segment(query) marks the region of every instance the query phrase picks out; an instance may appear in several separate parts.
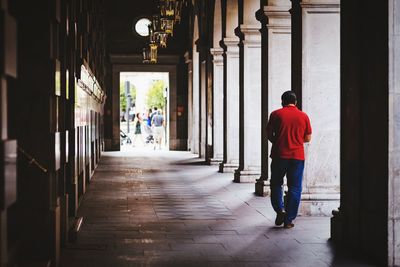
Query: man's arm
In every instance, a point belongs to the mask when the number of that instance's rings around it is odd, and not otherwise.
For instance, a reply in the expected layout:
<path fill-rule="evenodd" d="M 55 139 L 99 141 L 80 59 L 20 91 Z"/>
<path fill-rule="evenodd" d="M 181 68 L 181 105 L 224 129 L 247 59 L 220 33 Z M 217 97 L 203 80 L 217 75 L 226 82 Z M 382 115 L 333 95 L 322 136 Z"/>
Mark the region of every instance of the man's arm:
<path fill-rule="evenodd" d="M 268 140 L 272 143 L 274 143 L 276 138 L 274 137 L 276 137 L 274 132 L 272 130 L 268 129 L 267 130 L 267 136 Z"/>
<path fill-rule="evenodd" d="M 305 143 L 307 143 L 311 141 L 311 134 L 307 135 L 305 135 L 304 140 Z"/>
<path fill-rule="evenodd" d="M 275 142 L 276 138 L 275 131 L 274 133 L 272 122 L 272 115 L 271 113 L 270 118 L 267 125 L 267 137 L 270 142 L 273 143 Z"/>

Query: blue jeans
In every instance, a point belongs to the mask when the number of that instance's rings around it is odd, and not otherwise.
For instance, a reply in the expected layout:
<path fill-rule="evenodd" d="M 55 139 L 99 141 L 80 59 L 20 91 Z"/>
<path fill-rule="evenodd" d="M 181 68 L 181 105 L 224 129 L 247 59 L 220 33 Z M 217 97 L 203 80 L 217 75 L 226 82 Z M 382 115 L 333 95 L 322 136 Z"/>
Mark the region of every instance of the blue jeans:
<path fill-rule="evenodd" d="M 304 160 L 285 159 L 276 158 L 272 160 L 271 167 L 271 179 L 270 183 L 271 193 L 271 203 L 275 212 L 286 210 L 286 217 L 284 223 L 286 224 L 290 223 L 295 219 L 297 215 L 301 197 L 302 187 L 302 182 L 304 167 Z M 286 174 L 287 179 L 288 191 L 286 199 L 285 208 L 283 202 L 283 179 Z"/>

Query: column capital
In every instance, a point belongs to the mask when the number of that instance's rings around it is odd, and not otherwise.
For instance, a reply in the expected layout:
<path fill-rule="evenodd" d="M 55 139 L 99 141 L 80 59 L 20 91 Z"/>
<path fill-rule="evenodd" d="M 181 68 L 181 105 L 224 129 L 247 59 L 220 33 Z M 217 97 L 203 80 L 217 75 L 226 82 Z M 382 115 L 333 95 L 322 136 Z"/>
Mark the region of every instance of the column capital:
<path fill-rule="evenodd" d="M 240 42 L 240 39 L 239 38 L 235 36 L 236 37 L 227 37 L 223 39 L 223 44 L 227 47 L 229 47 L 238 46 Z"/>
<path fill-rule="evenodd" d="M 291 16 L 290 12 L 291 6 L 265 6 L 264 9 L 264 14 L 268 19 L 267 27 L 270 29 L 285 29 L 291 31 Z"/>
<path fill-rule="evenodd" d="M 301 0 L 300 3 L 301 7 L 304 8 L 340 8 L 340 0 Z M 291 0 L 293 1 L 295 0 Z M 296 0 L 298 1 L 300 0 Z"/>
<path fill-rule="evenodd" d="M 223 39 L 223 43 L 226 47 L 226 51 L 227 55 L 239 55 L 239 47 L 240 39 L 237 37 L 228 37 Z"/>
<path fill-rule="evenodd" d="M 261 28 L 259 24 L 257 25 L 258 24 L 251 25 L 241 24 L 239 27 L 240 32 L 245 35 L 257 35 L 261 33 L 259 32 Z"/>
<path fill-rule="evenodd" d="M 210 51 L 211 55 L 213 55 L 213 60 L 214 64 L 219 64 L 223 63 L 223 57 L 224 49 L 223 49 L 219 47 L 214 47 L 216 48 L 211 48 Z"/>
<path fill-rule="evenodd" d="M 243 40 L 243 44 L 248 45 L 257 45 L 261 46 L 261 31 L 260 33 L 261 28 L 259 24 L 257 25 L 247 25 L 241 24 L 239 27 L 240 32 L 242 35 Z"/>
<path fill-rule="evenodd" d="M 219 47 L 215 47 L 210 49 L 210 53 L 214 56 L 222 56 L 222 55 L 224 51 L 224 49 Z"/>

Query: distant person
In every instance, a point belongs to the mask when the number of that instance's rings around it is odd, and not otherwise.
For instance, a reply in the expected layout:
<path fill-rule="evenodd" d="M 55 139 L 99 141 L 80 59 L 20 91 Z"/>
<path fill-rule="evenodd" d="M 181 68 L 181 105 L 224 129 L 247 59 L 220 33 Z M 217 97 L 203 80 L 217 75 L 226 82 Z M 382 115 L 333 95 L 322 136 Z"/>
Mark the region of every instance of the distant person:
<path fill-rule="evenodd" d="M 163 141 L 164 130 L 165 122 L 164 117 L 159 109 L 155 115 L 154 115 L 152 119 L 152 123 L 154 139 L 154 148 L 155 150 L 158 143 L 158 148 L 161 149 L 162 139 Z"/>
<path fill-rule="evenodd" d="M 126 110 L 124 109 L 122 109 L 121 116 L 121 122 L 126 122 L 125 115 L 126 117 Z"/>
<path fill-rule="evenodd" d="M 152 120 L 154 115 L 156 115 L 158 111 L 158 109 L 159 108 L 155 107 L 154 106 L 153 111 L 151 114 L 151 122 Z"/>
<path fill-rule="evenodd" d="M 271 179 L 270 183 L 271 193 L 271 203 L 274 209 L 277 214 L 275 222 L 277 226 L 284 224 L 284 228 L 294 228 L 293 220 L 297 217 L 301 196 L 305 156 L 304 153 L 304 143 L 310 142 L 311 138 L 312 130 L 309 118 L 306 113 L 302 112 L 296 107 L 297 101 L 296 94 L 292 91 L 286 91 L 281 98 L 283 107 L 271 113 L 267 127 L 268 138 L 272 144 L 271 155 L 272 160 L 271 165 Z M 286 174 L 287 179 L 288 191 L 286 202 L 284 207 L 282 189 L 283 183 L 283 179 Z"/>
<path fill-rule="evenodd" d="M 138 138 L 141 142 L 143 146 L 144 144 L 144 142 L 142 134 L 142 125 L 143 121 L 140 113 L 137 113 L 134 120 L 133 125 L 135 130 L 133 138 L 132 146 L 136 146 L 136 142 Z"/>
<path fill-rule="evenodd" d="M 147 121 L 146 121 L 148 126 L 151 127 L 152 112 L 152 109 L 149 109 L 147 115 Z"/>

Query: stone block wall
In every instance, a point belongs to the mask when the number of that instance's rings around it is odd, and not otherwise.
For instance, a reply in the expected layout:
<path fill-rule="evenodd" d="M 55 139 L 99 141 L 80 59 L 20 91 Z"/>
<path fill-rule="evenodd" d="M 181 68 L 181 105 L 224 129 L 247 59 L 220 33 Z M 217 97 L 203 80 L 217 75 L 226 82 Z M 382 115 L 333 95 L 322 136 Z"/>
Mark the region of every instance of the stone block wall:
<path fill-rule="evenodd" d="M 6 142 L 1 146 L 9 162 L 17 164 L 17 177 L 10 163 L 6 167 L 5 178 L 7 191 L 11 193 L 8 211 L 1 209 L 1 222 L 13 222 L 2 226 L 0 249 L 1 266 L 29 263 L 58 265 L 60 249 L 68 240 L 69 220 L 75 216 L 79 201 L 99 159 L 103 144 L 102 139 L 102 106 L 104 101 L 105 53 L 103 15 L 102 1 L 51 0 L 29 1 L 17 0 L 15 1 L 2 1 L 2 19 L 4 23 L 0 31 L 6 38 L 2 59 L 5 64 L 5 75 L 2 81 L 1 113 L 2 135 L 2 140 L 15 138 L 16 142 Z M 3 90 L 7 84 L 8 92 Z M 19 153 L 15 158 L 17 148 Z"/>

